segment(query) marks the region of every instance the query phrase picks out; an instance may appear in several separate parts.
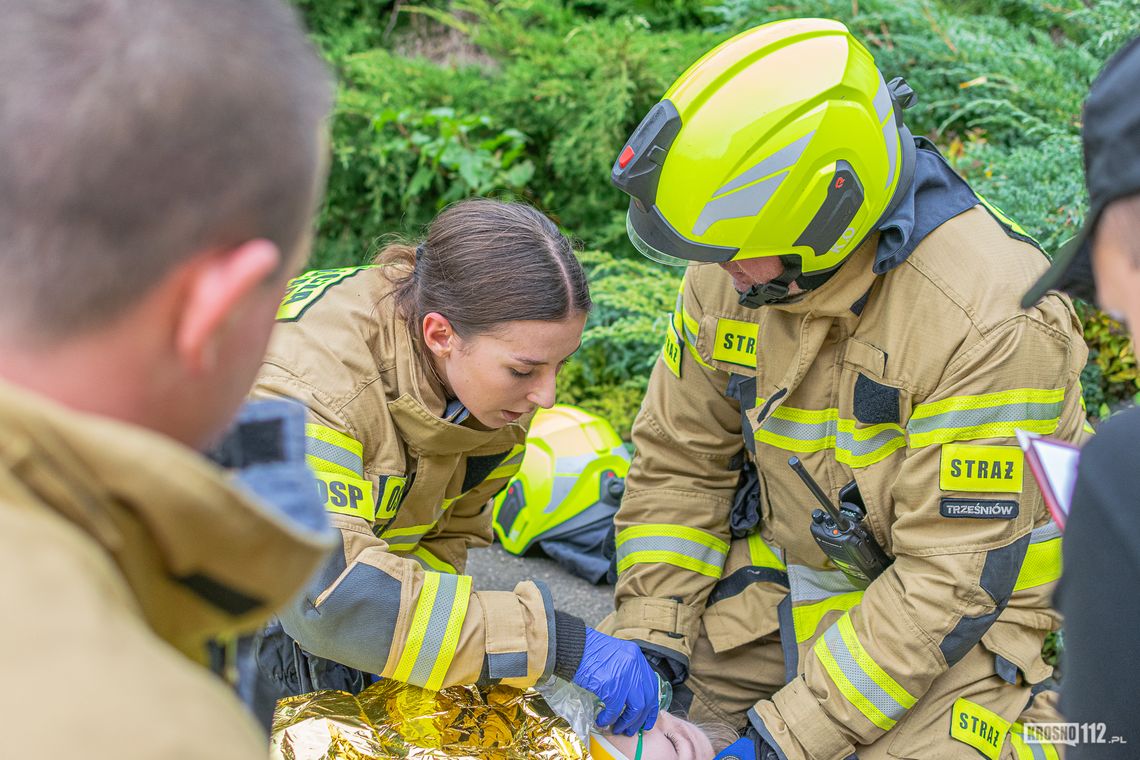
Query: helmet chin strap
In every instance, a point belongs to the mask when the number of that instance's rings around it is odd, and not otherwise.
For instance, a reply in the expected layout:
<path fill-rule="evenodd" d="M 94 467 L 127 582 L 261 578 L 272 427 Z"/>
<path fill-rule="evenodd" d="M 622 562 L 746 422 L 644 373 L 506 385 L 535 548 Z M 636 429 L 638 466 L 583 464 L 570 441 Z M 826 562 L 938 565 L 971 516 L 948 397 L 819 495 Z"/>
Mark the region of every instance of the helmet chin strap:
<path fill-rule="evenodd" d="M 839 267 L 826 272 L 808 275 L 802 274 L 802 268 L 799 257 L 794 256 L 780 256 L 785 268 L 782 273 L 768 282 L 755 284 L 739 296 L 739 303 L 746 308 L 757 308 L 767 305 L 786 302 L 823 285 L 838 271 Z M 801 292 L 791 293 L 790 288 L 793 283 L 801 288 Z"/>

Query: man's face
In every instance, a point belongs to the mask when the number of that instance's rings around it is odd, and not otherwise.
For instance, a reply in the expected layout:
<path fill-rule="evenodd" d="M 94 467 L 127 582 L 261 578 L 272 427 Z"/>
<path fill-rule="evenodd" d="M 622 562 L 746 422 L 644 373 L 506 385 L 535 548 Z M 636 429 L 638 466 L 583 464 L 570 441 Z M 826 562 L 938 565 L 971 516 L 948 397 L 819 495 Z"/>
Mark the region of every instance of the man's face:
<path fill-rule="evenodd" d="M 753 285 L 767 283 L 783 273 L 785 268 L 779 257 L 761 257 L 717 264 L 732 277 L 735 290 L 739 293 L 746 293 Z M 789 293 L 798 293 L 803 291 L 798 284 L 792 283 L 789 287 Z"/>
<path fill-rule="evenodd" d="M 1092 264 L 1096 284 L 1098 304 L 1103 311 L 1127 326 L 1133 334 L 1133 343 L 1137 340 L 1136 330 L 1140 327 L 1140 264 L 1136 260 L 1135 242 L 1128 238 L 1127 230 L 1136 228 L 1140 223 L 1140 219 L 1128 219 L 1133 209 L 1137 207 L 1136 202 L 1127 200 L 1114 202 L 1103 213 L 1096 228 L 1092 250 Z"/>

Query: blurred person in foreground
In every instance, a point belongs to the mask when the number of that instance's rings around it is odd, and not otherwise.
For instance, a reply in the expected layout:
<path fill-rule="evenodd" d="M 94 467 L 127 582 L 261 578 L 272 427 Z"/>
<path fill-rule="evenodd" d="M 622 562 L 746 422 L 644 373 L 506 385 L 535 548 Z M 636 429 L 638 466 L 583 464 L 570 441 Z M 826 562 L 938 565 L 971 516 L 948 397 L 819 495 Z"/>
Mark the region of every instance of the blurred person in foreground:
<path fill-rule="evenodd" d="M 1140 751 L 1140 726 L 1135 719 L 1140 693 L 1140 669 L 1136 657 L 1136 633 L 1140 626 L 1140 521 L 1136 507 L 1140 484 L 1137 450 L 1140 446 L 1140 409 L 1131 409 L 1108 420 L 1083 450 L 1063 548 L 1063 576 L 1056 596 L 1066 621 L 1061 706 L 1065 719 L 1088 727 L 1078 729 L 1078 743 L 1066 754 L 1068 760 L 1090 757 L 1136 757 Z M 1095 303 L 1128 328 L 1135 343 L 1140 322 L 1140 100 L 1135 93 L 1140 80 L 1140 41 L 1138 37 L 1117 53 L 1094 82 L 1083 112 L 1084 155 L 1090 208 L 1082 231 L 1056 256 L 1053 266 L 1024 297 L 1023 306 L 1032 306 L 1050 290 L 1059 290 Z"/>
<path fill-rule="evenodd" d="M 0 757 L 264 758 L 266 741 L 226 684 L 205 668 L 208 641 L 253 628 L 298 590 L 332 545 L 313 482 L 303 467 L 303 417 L 297 447 L 284 437 L 288 417 L 256 419 L 229 457 L 259 473 L 238 483 L 199 453 L 217 441 L 250 388 L 286 283 L 308 256 L 310 223 L 324 179 L 323 127 L 331 102 L 331 81 L 290 10 L 281 0 L 24 0 L 4 3 L 0 40 L 0 261 L 6 285 L 0 308 L 0 557 L 5 623 L 0 634 L 0 671 L 4 672 Z M 258 484 L 292 482 L 297 496 L 277 509 L 256 496 Z"/>

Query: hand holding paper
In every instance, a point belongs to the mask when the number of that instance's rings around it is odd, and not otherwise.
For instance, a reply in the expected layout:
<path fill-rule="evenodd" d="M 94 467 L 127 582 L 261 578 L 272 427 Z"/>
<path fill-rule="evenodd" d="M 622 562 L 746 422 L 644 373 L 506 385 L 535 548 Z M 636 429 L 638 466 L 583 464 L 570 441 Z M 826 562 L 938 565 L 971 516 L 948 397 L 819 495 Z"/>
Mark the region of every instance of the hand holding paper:
<path fill-rule="evenodd" d="M 1041 491 L 1046 504 L 1058 526 L 1063 530 L 1069 513 L 1077 477 L 1080 449 L 1070 443 L 1019 430 L 1016 433 L 1019 444 L 1025 453 L 1026 461 Z"/>

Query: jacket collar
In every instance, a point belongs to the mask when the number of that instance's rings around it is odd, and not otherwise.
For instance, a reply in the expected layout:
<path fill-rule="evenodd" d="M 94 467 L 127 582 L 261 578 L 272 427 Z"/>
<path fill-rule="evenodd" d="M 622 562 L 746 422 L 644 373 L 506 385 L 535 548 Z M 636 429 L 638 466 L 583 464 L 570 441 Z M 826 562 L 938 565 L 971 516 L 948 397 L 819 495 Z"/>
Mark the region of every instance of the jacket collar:
<path fill-rule="evenodd" d="M 858 316 L 852 307 L 869 292 L 877 277 L 872 267 L 878 243 L 878 234 L 871 234 L 842 265 L 835 275 L 820 287 L 807 293 L 795 301 L 774 304 L 760 308 L 795 314 L 811 315 L 815 317 L 843 317 Z"/>
<path fill-rule="evenodd" d="M 8 470 L 32 496 L 35 502 L 74 524 L 109 553 L 138 602 L 140 612 L 158 634 L 192 658 L 201 658 L 205 641 L 254 627 L 300 588 L 331 547 L 331 534 L 319 523 L 296 520 L 280 514 L 237 485 L 226 472 L 195 451 L 148 430 L 98 416 L 78 413 L 11 385 L 0 385 L 0 457 Z"/>

